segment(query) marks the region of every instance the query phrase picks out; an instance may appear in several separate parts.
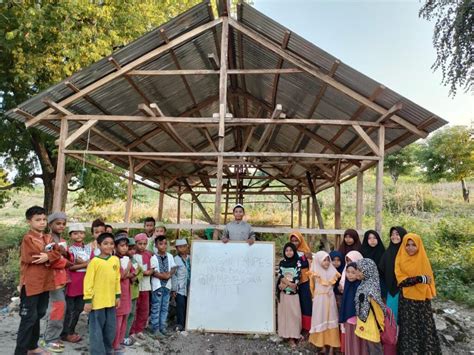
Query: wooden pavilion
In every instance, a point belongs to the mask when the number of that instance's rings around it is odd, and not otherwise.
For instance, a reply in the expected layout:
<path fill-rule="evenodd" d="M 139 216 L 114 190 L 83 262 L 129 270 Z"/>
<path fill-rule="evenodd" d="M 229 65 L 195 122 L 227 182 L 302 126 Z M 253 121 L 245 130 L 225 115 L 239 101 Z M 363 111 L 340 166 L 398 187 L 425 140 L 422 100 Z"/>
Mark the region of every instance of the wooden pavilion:
<path fill-rule="evenodd" d="M 376 165 L 375 229 L 380 231 L 382 226 L 383 167 L 385 155 L 396 151 L 446 124 L 444 120 L 352 68 L 246 4 L 238 4 L 236 17 L 231 17 L 226 1 L 219 1 L 219 16 L 215 19 L 208 1 L 204 1 L 172 20 L 36 96 L 8 112 L 9 117 L 23 121 L 27 127 L 36 127 L 58 138 L 59 153 L 54 191 L 64 191 L 65 159 L 72 158 L 91 163 L 84 154 L 98 156 L 130 171 L 122 177 L 128 180 L 128 197 L 124 221 L 129 224 L 134 182 L 160 191 L 157 219 L 162 219 L 164 194 L 188 195 L 214 229 L 221 229 L 223 202 L 227 213 L 229 199 L 242 201 L 246 195 L 285 195 L 292 207 L 298 206 L 297 227 L 302 227 L 302 203 L 308 201 L 307 228 L 302 228 L 303 233 L 315 235 L 332 234 L 341 236 L 341 183 L 357 177 L 356 229 L 362 230 L 364 171 Z M 334 188 L 335 217 L 333 230 L 324 228 L 317 198 L 318 193 L 329 188 Z M 200 201 L 200 195 L 215 195 L 214 215 L 208 213 Z M 179 212 L 176 228 L 201 229 L 210 225 L 179 224 Z M 257 231 L 283 233 L 289 228 L 256 228 Z M 55 193 L 53 209 L 61 209 L 60 193 Z M 281 187 L 275 191 L 274 181 Z"/>

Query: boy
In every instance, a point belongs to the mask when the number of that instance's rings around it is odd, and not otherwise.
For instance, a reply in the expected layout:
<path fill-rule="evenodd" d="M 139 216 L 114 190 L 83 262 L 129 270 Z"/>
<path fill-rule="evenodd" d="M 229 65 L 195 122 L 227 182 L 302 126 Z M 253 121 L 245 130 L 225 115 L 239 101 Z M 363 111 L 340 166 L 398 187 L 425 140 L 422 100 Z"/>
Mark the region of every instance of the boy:
<path fill-rule="evenodd" d="M 243 221 L 243 219 L 245 212 L 243 205 L 237 204 L 233 209 L 234 221 L 229 222 L 225 227 L 223 233 L 221 240 L 226 244 L 229 240 L 236 241 L 247 241 L 248 244 L 251 245 L 255 242 L 255 233 L 252 228 L 247 222 Z"/>
<path fill-rule="evenodd" d="M 131 311 L 128 317 L 126 330 L 125 337 L 123 344 L 127 346 L 130 346 L 134 344 L 138 345 L 140 344 L 136 343 L 134 338 L 130 336 L 131 328 L 135 318 L 136 307 L 139 294 L 139 284 L 143 277 L 143 270 L 139 265 L 135 258 L 136 250 L 136 244 L 134 238 L 129 238 L 128 249 L 128 255 L 131 261 L 134 272 L 133 276 L 130 280 L 131 284 Z"/>
<path fill-rule="evenodd" d="M 156 222 L 154 218 L 152 217 L 146 217 L 144 221 L 144 232 L 146 235 L 148 239 L 152 238 L 154 234 L 155 226 Z"/>
<path fill-rule="evenodd" d="M 188 253 L 188 245 L 186 239 L 178 239 L 175 244 L 178 255 L 173 258 L 177 267 L 176 272 L 172 278 L 172 290 L 171 295 L 176 301 L 177 322 L 176 331 L 180 331 L 184 330 L 185 326 L 187 306 L 187 298 L 190 282 L 190 275 L 191 271 L 190 260 Z"/>
<path fill-rule="evenodd" d="M 143 333 L 149 317 L 150 301 L 151 282 L 150 278 L 158 264 L 157 258 L 150 252 L 146 248 L 148 240 L 146 233 L 141 233 L 135 236 L 136 250 L 135 259 L 140 267 L 143 271 L 143 277 L 139 284 L 139 295 L 137 300 L 135 320 L 134 321 L 130 333 L 135 337 L 142 340 L 146 339 Z"/>
<path fill-rule="evenodd" d="M 148 244 L 146 249 L 153 253 L 151 254 L 157 254 L 157 250 L 155 244 L 156 239 L 160 236 L 166 236 L 166 234 L 167 230 L 163 222 L 159 222 L 155 225 L 155 229 L 153 234 L 151 238 L 148 239 Z"/>
<path fill-rule="evenodd" d="M 73 244 L 69 247 L 70 257 L 70 261 L 74 264 L 69 267 L 68 273 L 70 281 L 67 285 L 66 290 L 66 310 L 63 331 L 61 336 L 62 340 L 74 343 L 80 342 L 81 337 L 74 331 L 84 307 L 83 293 L 83 287 L 86 270 L 91 256 L 91 249 L 90 245 L 85 245 L 83 241 L 85 237 L 85 229 L 83 225 L 78 223 L 69 224 L 69 237 Z"/>
<path fill-rule="evenodd" d="M 54 273 L 55 287 L 49 294 L 49 304 L 46 319 L 45 330 L 41 344 L 47 350 L 53 352 L 64 352 L 64 345 L 60 339 L 64 323 L 64 317 L 66 305 L 65 298 L 65 288 L 67 281 L 66 267 L 70 266 L 69 258 L 69 254 L 67 250 L 67 242 L 61 236 L 66 227 L 67 217 L 64 212 L 56 212 L 48 216 L 48 224 L 54 243 L 58 245 L 61 256 L 60 260 L 53 266 Z"/>
<path fill-rule="evenodd" d="M 52 243 L 52 239 L 50 235 L 44 233 L 47 223 L 46 211 L 42 207 L 34 206 L 26 210 L 25 216 L 30 229 L 25 235 L 22 240 L 20 248 L 20 315 L 21 319 L 17 335 L 17 339 L 15 351 L 15 355 L 23 355 L 35 353 L 41 353 L 42 350 L 38 347 L 38 343 L 40 332 L 40 320 L 45 314 L 47 309 L 50 291 L 55 289 L 54 276 L 53 270 L 51 266 L 60 259 L 61 255 L 57 246 Z"/>
<path fill-rule="evenodd" d="M 97 219 L 92 222 L 91 229 L 92 236 L 94 240 L 91 243 L 87 244 L 91 247 L 92 251 L 91 258 L 100 254 L 100 248 L 98 247 L 97 240 L 98 236 L 105 232 L 105 224 L 102 220 L 98 219 Z"/>
<path fill-rule="evenodd" d="M 111 225 L 107 224 L 105 226 L 105 232 L 113 234 L 113 227 Z"/>
<path fill-rule="evenodd" d="M 158 338 L 161 338 L 168 335 L 166 330 L 171 287 L 171 278 L 176 270 L 176 266 L 173 257 L 170 253 L 167 253 L 167 241 L 165 236 L 158 236 L 155 242 L 156 247 L 158 251 L 156 257 L 158 261 L 158 266 L 155 270 L 152 279 L 152 301 L 150 319 L 150 329 L 153 335 Z"/>
<path fill-rule="evenodd" d="M 112 255 L 114 248 L 114 236 L 109 233 L 103 233 L 98 236 L 96 240 L 100 253 L 89 262 L 84 281 L 84 312 L 89 313 L 89 349 L 91 354 L 113 354 L 113 348 L 112 346 L 115 335 L 116 325 L 116 307 L 120 307 L 120 296 L 121 292 L 120 283 L 120 262 L 118 258 Z"/>

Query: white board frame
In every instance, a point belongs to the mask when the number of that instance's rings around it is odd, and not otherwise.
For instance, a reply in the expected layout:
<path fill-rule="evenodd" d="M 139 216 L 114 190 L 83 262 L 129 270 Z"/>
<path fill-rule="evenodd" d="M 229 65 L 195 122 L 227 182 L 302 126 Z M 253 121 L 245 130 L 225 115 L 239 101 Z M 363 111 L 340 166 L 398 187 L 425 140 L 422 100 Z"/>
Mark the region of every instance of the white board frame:
<path fill-rule="evenodd" d="M 190 329 L 188 325 L 189 321 L 189 316 L 190 304 L 192 288 L 190 287 L 187 297 L 187 309 L 185 329 L 188 331 L 200 331 L 208 333 L 214 333 L 237 334 L 272 334 L 276 333 L 276 311 L 275 292 L 275 288 L 272 288 L 271 297 L 270 295 L 269 300 L 272 304 L 272 330 L 267 332 L 243 331 L 212 329 L 204 328 L 206 329 Z M 190 253 L 191 259 L 191 275 L 192 273 L 192 256 L 194 251 L 193 247 L 195 243 L 224 243 L 219 240 L 202 240 L 194 239 L 191 243 L 191 249 Z M 275 266 L 275 242 L 271 241 L 257 241 L 253 244 L 272 244 L 273 248 L 272 265 Z M 272 276 L 272 284 L 275 285 L 276 279 L 276 275 L 273 269 Z M 239 243 L 243 243 L 247 244 L 247 241 L 229 241 L 228 244 Z"/>

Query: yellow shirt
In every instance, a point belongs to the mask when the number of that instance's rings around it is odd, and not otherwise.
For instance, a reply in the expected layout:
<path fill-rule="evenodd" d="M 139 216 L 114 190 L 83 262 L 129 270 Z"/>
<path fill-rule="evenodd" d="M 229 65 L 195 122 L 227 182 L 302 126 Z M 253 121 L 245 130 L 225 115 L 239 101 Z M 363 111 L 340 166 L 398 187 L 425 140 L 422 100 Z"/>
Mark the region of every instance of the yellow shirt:
<path fill-rule="evenodd" d="M 115 256 L 110 256 L 106 258 L 102 258 L 96 255 L 88 264 L 84 281 L 84 299 L 86 303 L 92 303 L 92 309 L 95 310 L 112 307 L 115 307 L 116 299 L 120 297 L 121 292 L 120 283 L 120 260 Z"/>

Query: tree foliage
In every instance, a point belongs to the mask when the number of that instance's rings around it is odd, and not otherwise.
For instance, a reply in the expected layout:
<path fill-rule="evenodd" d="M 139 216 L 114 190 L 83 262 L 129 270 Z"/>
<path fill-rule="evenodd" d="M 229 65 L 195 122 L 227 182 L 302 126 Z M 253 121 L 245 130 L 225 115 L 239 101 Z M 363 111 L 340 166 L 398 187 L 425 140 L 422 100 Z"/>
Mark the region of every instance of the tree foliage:
<path fill-rule="evenodd" d="M 464 88 L 467 90 L 472 87 L 472 77 L 471 72 L 474 62 L 472 51 L 472 43 L 474 36 L 474 14 L 472 0 L 426 0 L 419 12 L 419 16 L 427 20 L 436 19 L 433 38 L 433 44 L 437 53 L 437 58 L 432 67 L 434 70 L 441 69 L 443 79 L 443 85 L 450 85 L 450 94 L 455 95 L 458 88 Z"/>
<path fill-rule="evenodd" d="M 407 175 L 411 173 L 416 166 L 416 153 L 419 147 L 419 144 L 411 144 L 394 153 L 389 155 L 385 157 L 384 162 L 385 168 L 389 173 L 395 185 L 400 175 Z"/>
<path fill-rule="evenodd" d="M 8 182 L 9 188 L 31 186 L 37 178 L 42 179 L 45 189 L 45 207 L 51 207 L 56 161 L 56 151 L 53 138 L 35 129 L 26 130 L 23 124 L 5 119 L 5 112 L 43 90 L 107 55 L 161 24 L 181 13 L 200 1 L 196 0 L 184 0 L 136 1 L 121 2 L 112 1 L 90 2 L 29 2 L 7 1 L 0 5 L 0 46 L 2 50 L 0 56 L 0 129 L 2 136 L 0 143 L 0 168 L 15 172 L 14 180 Z M 101 198 L 102 193 L 112 198 L 120 196 L 116 187 L 119 182 L 117 177 L 109 174 L 100 174 L 92 179 L 86 179 L 83 188 L 90 194 L 97 192 L 96 197 Z M 80 164 L 70 161 L 67 165 L 66 175 L 67 181 L 76 182 Z"/>

